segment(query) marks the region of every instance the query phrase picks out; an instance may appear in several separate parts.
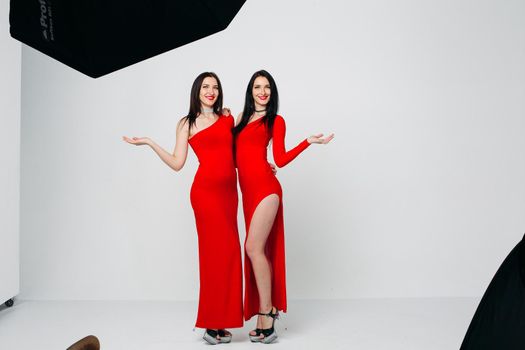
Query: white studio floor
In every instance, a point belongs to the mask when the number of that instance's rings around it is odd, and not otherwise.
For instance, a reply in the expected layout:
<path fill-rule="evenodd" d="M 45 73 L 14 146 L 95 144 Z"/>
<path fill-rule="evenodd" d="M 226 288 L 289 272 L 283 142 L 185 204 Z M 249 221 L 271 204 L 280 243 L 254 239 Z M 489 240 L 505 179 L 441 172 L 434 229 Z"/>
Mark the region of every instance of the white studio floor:
<path fill-rule="evenodd" d="M 417 350 L 443 350 L 458 349 L 477 305 L 479 298 L 448 298 L 430 299 L 374 299 L 290 301 L 288 314 L 283 314 L 276 324 L 279 338 L 272 348 L 302 349 Z M 0 307 L 0 350 L 63 350 L 82 337 L 92 334 L 99 338 L 102 350 L 149 350 L 202 349 L 208 346 L 201 338 L 203 330 L 193 329 L 196 307 L 195 302 L 149 301 L 35 301 L 17 300 L 12 308 Z M 241 349 L 267 346 L 248 342 L 247 332 L 255 325 L 252 320 L 242 329 L 233 329 L 233 343 L 216 345 L 220 348 Z"/>

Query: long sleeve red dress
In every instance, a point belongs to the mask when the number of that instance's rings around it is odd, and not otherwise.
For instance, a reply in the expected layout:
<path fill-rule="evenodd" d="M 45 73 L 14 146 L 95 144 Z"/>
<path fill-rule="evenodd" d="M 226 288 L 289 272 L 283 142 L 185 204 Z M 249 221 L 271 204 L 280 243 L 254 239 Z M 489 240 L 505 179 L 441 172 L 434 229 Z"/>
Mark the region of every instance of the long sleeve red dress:
<path fill-rule="evenodd" d="M 259 203 L 265 198 L 276 193 L 280 199 L 280 203 L 273 226 L 267 240 L 265 252 L 271 266 L 272 276 L 271 282 L 272 290 L 272 303 L 278 310 L 287 311 L 285 271 L 285 247 L 283 213 L 282 189 L 267 160 L 267 148 L 270 140 L 273 139 L 273 157 L 277 166 L 282 167 L 290 162 L 309 146 L 306 139 L 288 152 L 285 148 L 285 120 L 277 114 L 271 136 L 267 127 L 262 121 L 262 118 L 247 124 L 236 137 L 236 163 L 239 175 L 239 180 L 242 196 L 247 238 L 249 233 L 251 219 Z M 255 278 L 250 261 L 245 252 L 244 268 L 245 276 L 244 318 L 248 320 L 259 312 L 259 298 Z"/>
<path fill-rule="evenodd" d="M 232 147 L 233 143 L 233 137 L 231 131 L 234 121 L 232 116 L 220 116 L 215 123 L 192 136 L 188 142 L 199 159 L 199 167 L 194 178 L 190 194 L 190 199 L 194 212 L 198 236 L 200 287 L 198 313 L 195 327 L 217 329 L 243 327 L 242 283 L 242 266 L 237 221 L 238 198 L 237 191 L 237 175 L 235 169 Z"/>

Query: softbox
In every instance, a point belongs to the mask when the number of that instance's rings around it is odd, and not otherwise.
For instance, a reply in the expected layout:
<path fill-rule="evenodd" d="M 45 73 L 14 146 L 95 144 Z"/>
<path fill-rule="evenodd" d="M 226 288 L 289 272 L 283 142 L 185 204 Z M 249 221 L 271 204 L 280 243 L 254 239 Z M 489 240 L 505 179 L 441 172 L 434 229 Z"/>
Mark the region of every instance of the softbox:
<path fill-rule="evenodd" d="M 73 68 L 89 76 L 96 78 L 223 30 L 228 26 L 246 0 L 10 0 L 10 32 L 12 37 Z"/>
<path fill-rule="evenodd" d="M 485 292 L 478 306 L 461 345 L 460 350 L 492 350 L 496 349 L 513 350 L 525 350 L 525 234 L 522 239 L 507 256 L 497 271 Z"/>

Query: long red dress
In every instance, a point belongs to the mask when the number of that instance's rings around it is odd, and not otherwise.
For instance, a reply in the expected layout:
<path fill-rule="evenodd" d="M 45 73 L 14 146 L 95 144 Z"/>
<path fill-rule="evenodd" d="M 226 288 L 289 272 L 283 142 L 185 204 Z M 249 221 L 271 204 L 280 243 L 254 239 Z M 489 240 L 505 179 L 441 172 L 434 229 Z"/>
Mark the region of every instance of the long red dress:
<path fill-rule="evenodd" d="M 272 194 L 277 194 L 280 199 L 280 203 L 273 226 L 267 240 L 265 251 L 271 266 L 272 274 L 272 303 L 278 310 L 287 311 L 285 271 L 285 249 L 282 194 L 282 189 L 267 160 L 267 148 L 270 140 L 273 139 L 273 157 L 277 166 L 284 167 L 310 145 L 306 139 L 293 149 L 287 152 L 285 148 L 285 123 L 283 118 L 277 114 L 271 136 L 268 131 L 266 125 L 262 122 L 262 118 L 249 123 L 236 137 L 236 161 L 239 174 L 239 180 L 242 193 L 243 205 L 247 237 L 249 232 L 250 223 L 254 212 L 261 200 Z M 259 312 L 259 296 L 254 275 L 250 261 L 245 251 L 245 287 L 244 316 L 246 321 Z"/>
<path fill-rule="evenodd" d="M 242 285 L 242 266 L 237 221 L 238 198 L 237 191 L 237 177 L 234 164 L 232 145 L 233 137 L 231 131 L 234 121 L 232 116 L 220 116 L 215 123 L 192 136 L 188 141 L 198 158 L 199 164 L 191 189 L 190 197 L 195 217 L 198 236 L 200 284 L 199 303 L 196 327 L 213 329 L 243 327 Z"/>

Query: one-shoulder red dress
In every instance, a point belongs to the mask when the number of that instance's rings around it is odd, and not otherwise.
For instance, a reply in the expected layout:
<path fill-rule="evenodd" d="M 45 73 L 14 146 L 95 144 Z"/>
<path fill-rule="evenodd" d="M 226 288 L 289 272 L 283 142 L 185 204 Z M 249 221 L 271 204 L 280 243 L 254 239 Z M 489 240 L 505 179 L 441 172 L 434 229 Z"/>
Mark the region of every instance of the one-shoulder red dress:
<path fill-rule="evenodd" d="M 234 124 L 233 116 L 220 116 L 215 123 L 192 136 L 188 142 L 199 159 L 199 167 L 194 178 L 190 194 L 191 202 L 194 212 L 198 236 L 200 285 L 198 313 L 195 327 L 217 329 L 243 327 L 242 282 L 242 264 L 237 222 L 238 199 L 237 190 L 237 175 L 235 170 L 233 154 L 233 138 L 231 130 Z"/>
<path fill-rule="evenodd" d="M 254 212 L 260 202 L 271 194 L 277 194 L 280 199 L 280 203 L 273 226 L 267 240 L 265 252 L 271 266 L 272 276 L 272 303 L 278 310 L 287 311 L 285 264 L 285 248 L 282 195 L 282 189 L 267 160 L 267 148 L 272 138 L 273 157 L 276 165 L 281 168 L 290 162 L 309 146 L 306 139 L 288 152 L 285 148 L 285 120 L 277 114 L 271 136 L 266 125 L 262 122 L 262 118 L 249 123 L 236 137 L 236 164 L 238 169 L 240 186 L 242 193 L 243 207 L 247 237 L 249 233 L 250 223 Z M 245 276 L 244 318 L 248 320 L 259 312 L 259 296 L 254 275 L 250 261 L 245 252 L 244 268 Z"/>

